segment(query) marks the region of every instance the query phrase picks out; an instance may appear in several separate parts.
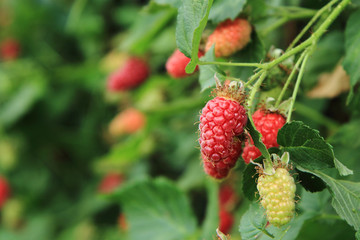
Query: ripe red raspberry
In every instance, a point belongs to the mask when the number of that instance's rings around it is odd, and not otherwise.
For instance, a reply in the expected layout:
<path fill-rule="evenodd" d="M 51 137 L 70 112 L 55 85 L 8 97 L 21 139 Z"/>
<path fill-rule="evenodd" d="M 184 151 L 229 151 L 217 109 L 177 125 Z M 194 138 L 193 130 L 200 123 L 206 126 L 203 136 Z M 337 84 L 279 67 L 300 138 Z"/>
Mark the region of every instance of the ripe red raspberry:
<path fill-rule="evenodd" d="M 211 176 L 219 179 L 227 176 L 231 168 L 233 168 L 242 150 L 242 144 L 238 137 L 243 134 L 243 129 L 247 121 L 247 118 L 245 109 L 242 105 L 242 101 L 244 100 L 243 92 L 235 85 L 233 86 L 230 84 L 223 87 L 219 86 L 217 89 L 217 97 L 209 101 L 202 110 L 199 127 L 200 133 L 199 143 L 201 147 L 201 151 L 205 172 Z"/>
<path fill-rule="evenodd" d="M 226 157 L 216 162 L 212 161 L 208 158 L 202 153 L 202 157 L 204 166 L 204 171 L 209 175 L 217 179 L 221 179 L 226 177 L 229 173 L 231 169 L 235 166 L 237 160 L 241 153 L 242 149 L 242 145 L 241 141 L 237 140 L 230 146 L 229 152 L 230 154 Z"/>
<path fill-rule="evenodd" d="M 8 183 L 6 179 L 5 178 L 0 176 L 0 208 L 2 207 L 9 197 L 10 195 L 10 188 Z"/>
<path fill-rule="evenodd" d="M 107 86 L 108 90 L 113 91 L 121 91 L 128 90 L 134 88 L 139 85 L 146 80 L 149 75 L 150 71 L 148 64 L 143 60 L 139 58 L 135 57 L 130 57 L 121 68 L 111 74 L 108 78 L 108 82 Z"/>
<path fill-rule="evenodd" d="M 174 78 L 182 78 L 188 76 L 190 75 L 185 72 L 185 69 L 187 65 L 190 61 L 191 59 L 185 56 L 180 50 L 176 49 L 166 62 L 166 69 L 169 75 L 173 77 Z M 199 51 L 198 56 L 199 58 L 203 56 L 203 52 Z M 198 69 L 198 66 L 197 65 L 195 71 L 199 70 Z"/>
<path fill-rule="evenodd" d="M 247 20 L 238 18 L 239 19 L 232 20 L 228 19 L 218 25 L 214 31 L 209 37 L 207 41 L 205 49 L 208 51 L 214 43 L 215 45 L 215 57 L 226 57 L 231 55 L 237 51 L 242 49 L 249 43 L 252 29 L 250 24 Z"/>
<path fill-rule="evenodd" d="M 17 40 L 13 39 L 5 39 L 7 40 L 2 41 L 0 47 L 0 54 L 2 59 L 7 60 L 13 60 L 15 59 L 19 56 L 20 52 L 20 45 Z"/>
<path fill-rule="evenodd" d="M 102 180 L 99 186 L 98 187 L 98 192 L 103 193 L 110 193 L 114 191 L 124 180 L 124 178 L 121 174 L 117 173 L 108 173 Z"/>
<path fill-rule="evenodd" d="M 277 142 L 277 136 L 278 132 L 286 122 L 284 116 L 280 114 L 275 112 L 271 112 L 263 109 L 258 109 L 252 116 L 256 128 L 262 135 L 262 140 L 266 148 L 277 147 L 279 146 Z M 254 160 L 262 155 L 258 148 L 254 146 L 251 137 L 249 142 L 245 142 L 244 152 L 243 152 L 242 156 L 245 162 L 248 163 L 252 160 Z"/>
<path fill-rule="evenodd" d="M 219 219 L 220 217 L 219 226 L 219 230 L 225 234 L 228 234 L 232 227 L 234 222 L 234 218 L 232 214 L 231 213 L 224 210 L 220 210 L 219 213 Z"/>
<path fill-rule="evenodd" d="M 129 108 L 118 114 L 111 122 L 109 126 L 109 133 L 114 137 L 123 135 L 124 134 L 129 134 L 134 133 L 143 128 L 146 122 L 146 116 L 141 112 L 136 109 L 132 108 Z"/>

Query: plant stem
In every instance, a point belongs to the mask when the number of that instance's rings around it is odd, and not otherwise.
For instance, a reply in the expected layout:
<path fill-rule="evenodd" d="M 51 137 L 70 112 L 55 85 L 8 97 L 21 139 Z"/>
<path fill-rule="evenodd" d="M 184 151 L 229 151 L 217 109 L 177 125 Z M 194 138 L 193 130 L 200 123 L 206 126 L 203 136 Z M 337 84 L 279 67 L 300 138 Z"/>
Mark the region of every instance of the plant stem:
<path fill-rule="evenodd" d="M 229 66 L 252 67 L 263 68 L 263 64 L 255 63 L 240 63 L 224 62 L 213 62 L 199 61 L 198 64 L 201 65 L 220 65 Z"/>
<path fill-rule="evenodd" d="M 248 86 L 258 78 L 263 71 L 260 71 L 258 72 L 253 75 L 252 76 L 244 85 L 244 88 L 248 87 Z"/>
<path fill-rule="evenodd" d="M 350 0 L 343 0 L 332 12 L 328 17 L 321 25 L 314 34 L 305 41 L 296 47 L 288 50 L 284 54 L 270 62 L 266 64 L 262 64 L 264 69 L 269 69 L 285 60 L 289 57 L 299 52 L 316 42 L 326 31 L 326 30 L 329 26 L 341 12 L 346 6 L 346 5 L 350 3 Z"/>
<path fill-rule="evenodd" d="M 288 122 L 290 121 L 294 104 L 296 100 L 297 93 L 302 79 L 304 72 L 307 61 L 310 55 L 307 49 L 305 55 L 305 56 L 300 69 L 297 79 L 295 87 L 293 92 L 291 101 L 288 114 L 287 121 Z"/>
<path fill-rule="evenodd" d="M 318 11 L 308 23 L 297 36 L 288 47 L 287 50 L 291 49 L 303 36 L 309 29 L 320 16 L 334 4 L 339 0 L 333 0 L 327 4 Z"/>
<path fill-rule="evenodd" d="M 284 86 L 283 87 L 281 92 L 275 104 L 276 109 L 279 105 L 290 83 L 295 75 L 300 64 L 303 60 L 305 56 L 305 52 L 302 52 L 304 53 L 300 56 L 292 70 Z"/>
<path fill-rule="evenodd" d="M 267 74 L 267 72 L 265 71 L 261 73 L 261 75 L 255 84 L 250 92 L 247 104 L 248 106 L 249 117 L 251 117 L 251 110 L 254 98 L 256 93 L 260 87 Z"/>

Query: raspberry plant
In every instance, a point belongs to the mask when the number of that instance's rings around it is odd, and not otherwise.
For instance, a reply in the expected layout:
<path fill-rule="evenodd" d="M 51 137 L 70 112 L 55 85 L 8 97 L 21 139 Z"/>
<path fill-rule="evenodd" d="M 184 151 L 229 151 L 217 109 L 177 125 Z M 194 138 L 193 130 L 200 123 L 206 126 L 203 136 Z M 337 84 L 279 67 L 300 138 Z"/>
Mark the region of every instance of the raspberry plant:
<path fill-rule="evenodd" d="M 218 0 L 76 1 L 0 0 L 0 153 L 1 199 L 0 239 L 28 240 L 29 236 L 38 240 L 100 240 L 127 239 L 132 240 L 261 239 L 360 239 L 360 159 L 360 108 L 359 35 L 360 5 L 359 0 L 302 1 Z"/>

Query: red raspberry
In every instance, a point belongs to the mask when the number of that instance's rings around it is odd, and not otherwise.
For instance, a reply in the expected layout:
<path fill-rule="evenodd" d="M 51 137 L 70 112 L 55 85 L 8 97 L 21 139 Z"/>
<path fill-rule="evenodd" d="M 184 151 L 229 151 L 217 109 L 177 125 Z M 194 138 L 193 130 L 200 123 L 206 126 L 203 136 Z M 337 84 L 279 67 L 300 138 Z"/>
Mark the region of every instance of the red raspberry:
<path fill-rule="evenodd" d="M 101 193 L 110 193 L 114 191 L 123 181 L 124 179 L 122 175 L 118 173 L 109 173 L 103 178 L 98 188 L 98 191 Z"/>
<path fill-rule="evenodd" d="M 206 157 L 202 152 L 202 156 L 204 167 L 205 172 L 209 175 L 217 179 L 221 179 L 226 177 L 229 173 L 231 169 L 235 166 L 237 160 L 241 153 L 242 149 L 242 145 L 241 141 L 237 140 L 230 146 L 229 152 L 230 152 L 229 156 L 228 156 L 220 161 L 215 162 Z"/>
<path fill-rule="evenodd" d="M 111 91 L 119 91 L 128 90 L 134 88 L 139 85 L 146 80 L 149 75 L 150 71 L 148 64 L 143 60 L 139 58 L 135 57 L 130 57 L 121 68 L 111 74 L 108 78 L 108 83 L 107 88 Z"/>
<path fill-rule="evenodd" d="M 262 135 L 262 140 L 266 148 L 277 147 L 279 146 L 277 142 L 277 136 L 278 132 L 286 122 L 284 116 L 275 112 L 273 113 L 262 109 L 258 109 L 252 116 L 256 128 Z M 255 147 L 251 138 L 250 139 L 251 143 L 245 142 L 244 152 L 243 152 L 242 156 L 245 162 L 248 163 L 252 160 L 254 160 L 262 155 L 258 148 Z"/>
<path fill-rule="evenodd" d="M 219 230 L 225 234 L 228 234 L 232 227 L 234 222 L 234 218 L 232 214 L 224 210 L 220 210 L 219 213 L 219 219 L 220 217 L 219 226 Z"/>
<path fill-rule="evenodd" d="M 7 60 L 13 60 L 17 58 L 20 52 L 20 45 L 17 40 L 13 39 L 8 39 L 1 42 L 0 49 L 0 54 L 2 59 Z"/>
<path fill-rule="evenodd" d="M 217 162 L 228 157 L 233 149 L 233 145 L 236 140 L 235 136 L 239 136 L 243 133 L 243 129 L 247 121 L 247 118 L 245 108 L 238 102 L 234 100 L 221 97 L 216 97 L 208 102 L 202 111 L 200 119 L 200 124 L 199 126 L 201 135 L 199 141 L 201 147 L 201 151 L 211 162 Z"/>
<path fill-rule="evenodd" d="M 166 69 L 169 75 L 173 77 L 174 78 L 182 78 L 188 76 L 190 75 L 185 72 L 185 69 L 187 65 L 190 61 L 191 59 L 185 56 L 180 50 L 176 49 L 166 62 Z M 200 51 L 199 50 L 198 55 L 199 58 L 203 56 L 204 54 Z M 198 69 L 198 65 L 195 70 L 196 72 Z"/>
<path fill-rule="evenodd" d="M 123 231 L 127 231 L 128 229 L 128 223 L 127 223 L 125 215 L 122 213 L 121 213 L 118 218 L 118 225 L 119 229 Z"/>
<path fill-rule="evenodd" d="M 238 200 L 238 197 L 232 186 L 228 185 L 222 185 L 219 191 L 219 205 L 220 209 L 223 209 L 227 211 L 232 211 L 235 207 L 236 204 Z"/>
<path fill-rule="evenodd" d="M 239 19 L 232 20 L 228 19 L 218 25 L 214 31 L 209 37 L 206 44 L 206 52 L 210 49 L 213 44 L 215 44 L 215 53 L 216 57 L 226 57 L 231 55 L 237 51 L 243 48 L 249 43 L 252 29 L 250 24 L 246 19 Z"/>
<path fill-rule="evenodd" d="M 0 176 L 0 208 L 2 207 L 9 197 L 10 193 L 10 188 L 6 179 L 5 178 Z"/>
<path fill-rule="evenodd" d="M 118 114 L 111 122 L 109 126 L 109 131 L 112 136 L 120 136 L 124 134 L 129 134 L 134 133 L 143 128 L 146 122 L 146 116 L 141 112 L 136 109 L 130 108 L 129 108 Z"/>

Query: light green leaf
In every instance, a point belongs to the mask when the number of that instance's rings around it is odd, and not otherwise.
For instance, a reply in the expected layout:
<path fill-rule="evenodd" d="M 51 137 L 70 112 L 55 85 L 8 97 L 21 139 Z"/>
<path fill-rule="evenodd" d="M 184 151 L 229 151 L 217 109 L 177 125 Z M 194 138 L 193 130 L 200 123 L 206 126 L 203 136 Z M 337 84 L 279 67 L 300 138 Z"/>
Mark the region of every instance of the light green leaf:
<path fill-rule="evenodd" d="M 359 66 L 360 56 L 360 44 L 359 46 L 360 38 L 359 24 L 360 20 L 360 9 L 351 15 L 348 20 L 346 25 L 345 34 L 345 57 L 343 62 L 343 66 L 345 70 L 350 76 L 350 83 L 353 88 L 357 82 L 358 83 L 360 79 L 360 70 Z"/>
<path fill-rule="evenodd" d="M 231 19 L 234 20 L 239 14 L 242 10 L 246 2 L 246 0 L 215 0 L 215 1 L 210 11 L 209 18 L 210 21 L 211 19 L 214 23 L 218 23 L 227 19 Z"/>
<path fill-rule="evenodd" d="M 266 226 L 267 222 L 265 212 L 263 208 L 262 207 L 261 208 L 259 203 L 252 203 L 249 208 L 242 217 L 240 222 L 239 231 L 243 240 L 250 240 L 257 239 L 259 235 L 263 234 L 265 232 L 271 236 L 273 236 L 271 234 L 266 231 Z"/>
<path fill-rule="evenodd" d="M 206 25 L 210 9 L 212 5 L 213 0 L 184 0 L 181 6 L 178 11 L 176 31 L 176 39 L 177 45 L 180 51 L 188 57 L 192 59 L 186 68 L 186 73 L 191 73 L 195 70 L 198 60 L 198 54 L 201 37 L 203 31 Z"/>
<path fill-rule="evenodd" d="M 216 65 L 200 65 L 199 67 L 200 71 L 199 82 L 201 87 L 201 91 L 202 91 L 210 87 L 216 86 L 215 85 L 215 77 L 214 79 L 215 74 L 221 81 L 225 81 L 226 77 L 224 72 Z M 201 61 L 209 61 L 207 62 L 215 61 L 214 46 L 214 44 L 206 53 L 201 59 Z"/>
<path fill-rule="evenodd" d="M 321 178 L 328 186 L 331 193 L 333 197 L 332 201 L 332 205 L 336 211 L 340 216 L 342 218 L 347 221 L 348 224 L 352 226 L 358 231 L 360 228 L 360 182 L 353 182 L 335 179 L 318 170 L 312 170 L 314 171 L 303 169 L 299 169 L 302 171 L 308 172 L 313 174 Z"/>
<path fill-rule="evenodd" d="M 353 173 L 353 171 L 349 169 L 337 159 L 335 158 L 334 157 L 334 162 L 335 166 L 338 170 L 340 175 L 342 176 L 346 176 L 354 174 Z"/>
<path fill-rule="evenodd" d="M 179 0 L 151 0 L 154 2 L 161 5 L 169 5 L 173 7 L 177 8 L 181 6 L 181 2 L 183 1 Z"/>
<path fill-rule="evenodd" d="M 122 189 L 118 196 L 125 213 L 126 218 L 129 224 L 129 239 L 136 240 L 152 239 L 161 240 L 183 240 L 193 234 L 196 228 L 196 221 L 185 194 L 178 189 L 173 183 L 165 179 L 158 179 L 154 180 L 145 180 L 136 182 Z"/>

